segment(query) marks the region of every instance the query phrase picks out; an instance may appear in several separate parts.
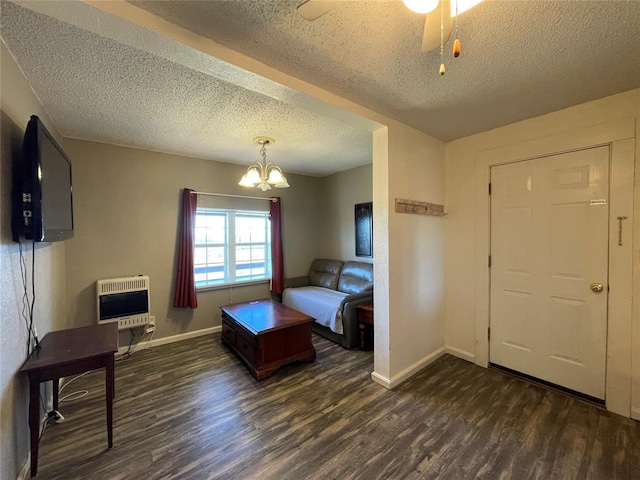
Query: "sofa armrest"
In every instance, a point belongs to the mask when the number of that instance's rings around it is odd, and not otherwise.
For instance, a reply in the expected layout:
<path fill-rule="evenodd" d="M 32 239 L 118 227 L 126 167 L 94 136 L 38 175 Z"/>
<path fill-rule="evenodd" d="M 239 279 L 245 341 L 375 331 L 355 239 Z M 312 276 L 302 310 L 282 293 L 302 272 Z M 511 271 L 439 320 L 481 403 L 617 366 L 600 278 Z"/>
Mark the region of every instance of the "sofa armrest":
<path fill-rule="evenodd" d="M 356 306 L 373 300 L 373 291 L 368 291 L 357 294 L 351 294 L 344 298 L 340 307 L 342 313 L 343 331 L 343 347 L 351 349 L 360 345 L 360 339 L 358 327 L 358 314 L 356 310 Z"/>
<path fill-rule="evenodd" d="M 358 304 L 363 303 L 367 301 L 372 301 L 373 297 L 373 291 L 368 291 L 360 293 L 350 294 L 343 298 L 339 307 L 343 312 L 346 304 L 353 304 L 354 308 Z"/>
<path fill-rule="evenodd" d="M 294 288 L 308 286 L 310 285 L 309 277 L 307 276 L 300 276 L 302 277 L 297 277 L 286 279 L 285 279 L 284 283 L 284 287 L 287 288 Z"/>

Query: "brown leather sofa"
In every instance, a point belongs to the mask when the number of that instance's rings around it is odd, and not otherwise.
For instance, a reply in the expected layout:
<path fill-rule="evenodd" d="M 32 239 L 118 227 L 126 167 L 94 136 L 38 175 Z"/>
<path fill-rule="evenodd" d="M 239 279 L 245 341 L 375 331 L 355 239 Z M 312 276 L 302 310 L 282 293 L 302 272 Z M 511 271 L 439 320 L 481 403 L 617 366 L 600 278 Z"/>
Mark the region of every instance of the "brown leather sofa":
<path fill-rule="evenodd" d="M 339 300 L 337 321 L 342 323 L 342 333 L 337 333 L 327 326 L 313 323 L 313 331 L 349 349 L 359 346 L 359 335 L 356 305 L 373 300 L 373 265 L 369 263 L 353 261 L 342 262 L 337 260 L 323 259 L 315 259 L 312 264 L 308 276 L 289 279 L 285 279 L 285 288 L 314 287 L 340 292 L 345 296 Z M 304 311 L 305 307 L 298 304 L 290 304 L 289 306 L 315 317 L 312 310 Z M 291 294 L 285 290 L 283 297 L 283 303 L 291 302 Z M 321 294 L 317 298 L 323 298 L 322 293 L 331 293 L 315 290 Z"/>

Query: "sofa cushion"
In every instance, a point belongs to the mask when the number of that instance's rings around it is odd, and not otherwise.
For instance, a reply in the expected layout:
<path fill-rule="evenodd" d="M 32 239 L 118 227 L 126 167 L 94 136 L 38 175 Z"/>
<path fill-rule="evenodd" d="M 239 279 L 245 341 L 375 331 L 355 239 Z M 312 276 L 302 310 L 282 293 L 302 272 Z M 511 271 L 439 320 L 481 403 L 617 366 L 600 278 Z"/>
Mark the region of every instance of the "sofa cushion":
<path fill-rule="evenodd" d="M 309 281 L 311 286 L 317 286 L 336 290 L 338 286 L 338 282 L 343 265 L 343 262 L 334 260 L 322 259 L 317 259 L 312 262 L 309 274 Z"/>
<path fill-rule="evenodd" d="M 351 294 L 355 294 L 373 290 L 373 265 L 368 263 L 363 262 L 347 261 L 344 265 L 339 279 L 337 289 L 342 292 Z"/>
<path fill-rule="evenodd" d="M 287 306 L 314 318 L 317 323 L 329 328 L 334 332 L 338 334 L 343 334 L 343 329 L 342 314 L 340 309 L 342 301 L 347 295 L 346 293 L 330 289 L 313 286 L 308 287 L 288 288 L 284 290 L 283 295 L 282 303 Z"/>

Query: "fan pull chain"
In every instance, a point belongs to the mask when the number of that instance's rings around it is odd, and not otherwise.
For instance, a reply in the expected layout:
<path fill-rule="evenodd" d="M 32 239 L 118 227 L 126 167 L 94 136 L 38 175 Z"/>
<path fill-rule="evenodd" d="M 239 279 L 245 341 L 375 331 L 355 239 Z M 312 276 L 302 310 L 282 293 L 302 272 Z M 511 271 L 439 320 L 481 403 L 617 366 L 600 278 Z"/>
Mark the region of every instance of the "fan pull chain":
<path fill-rule="evenodd" d="M 453 54 L 455 58 L 459 57 L 460 53 L 461 46 L 460 45 L 460 40 L 456 38 L 456 40 L 454 41 L 453 50 Z"/>
<path fill-rule="evenodd" d="M 455 40 L 453 46 L 453 54 L 455 58 L 459 57 L 461 49 L 461 46 L 458 33 L 458 21 L 459 17 L 458 12 L 458 0 L 452 0 L 455 1 L 455 9 L 456 13 L 455 22 Z"/>
<path fill-rule="evenodd" d="M 444 48 L 444 1 L 440 2 L 441 6 L 441 19 L 440 38 L 441 42 L 440 49 L 441 63 L 440 67 L 439 72 L 441 76 L 445 74 L 445 68 L 443 56 Z"/>

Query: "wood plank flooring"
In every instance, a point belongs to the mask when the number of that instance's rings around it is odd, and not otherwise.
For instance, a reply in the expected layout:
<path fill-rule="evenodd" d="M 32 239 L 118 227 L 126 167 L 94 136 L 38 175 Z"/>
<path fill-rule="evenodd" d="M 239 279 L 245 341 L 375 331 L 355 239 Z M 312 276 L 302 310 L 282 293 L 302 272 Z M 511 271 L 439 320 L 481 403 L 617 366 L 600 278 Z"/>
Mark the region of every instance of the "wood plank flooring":
<path fill-rule="evenodd" d="M 372 352 L 348 351 L 314 334 L 313 342 L 319 355 L 314 363 L 288 366 L 258 384 L 230 351 L 220 345 L 219 336 L 213 335 L 142 351 L 116 364 L 116 398 L 114 404 L 114 448 L 107 451 L 103 372 L 94 372 L 70 384 L 62 394 L 86 388 L 91 392 L 85 398 L 60 404 L 66 423 L 48 426 L 42 439 L 38 478 L 45 479 L 436 479 L 640 479 L 640 423 L 620 417 L 573 398 L 518 379 L 498 371 L 484 369 L 447 355 L 392 392 L 370 381 L 373 359 Z"/>

